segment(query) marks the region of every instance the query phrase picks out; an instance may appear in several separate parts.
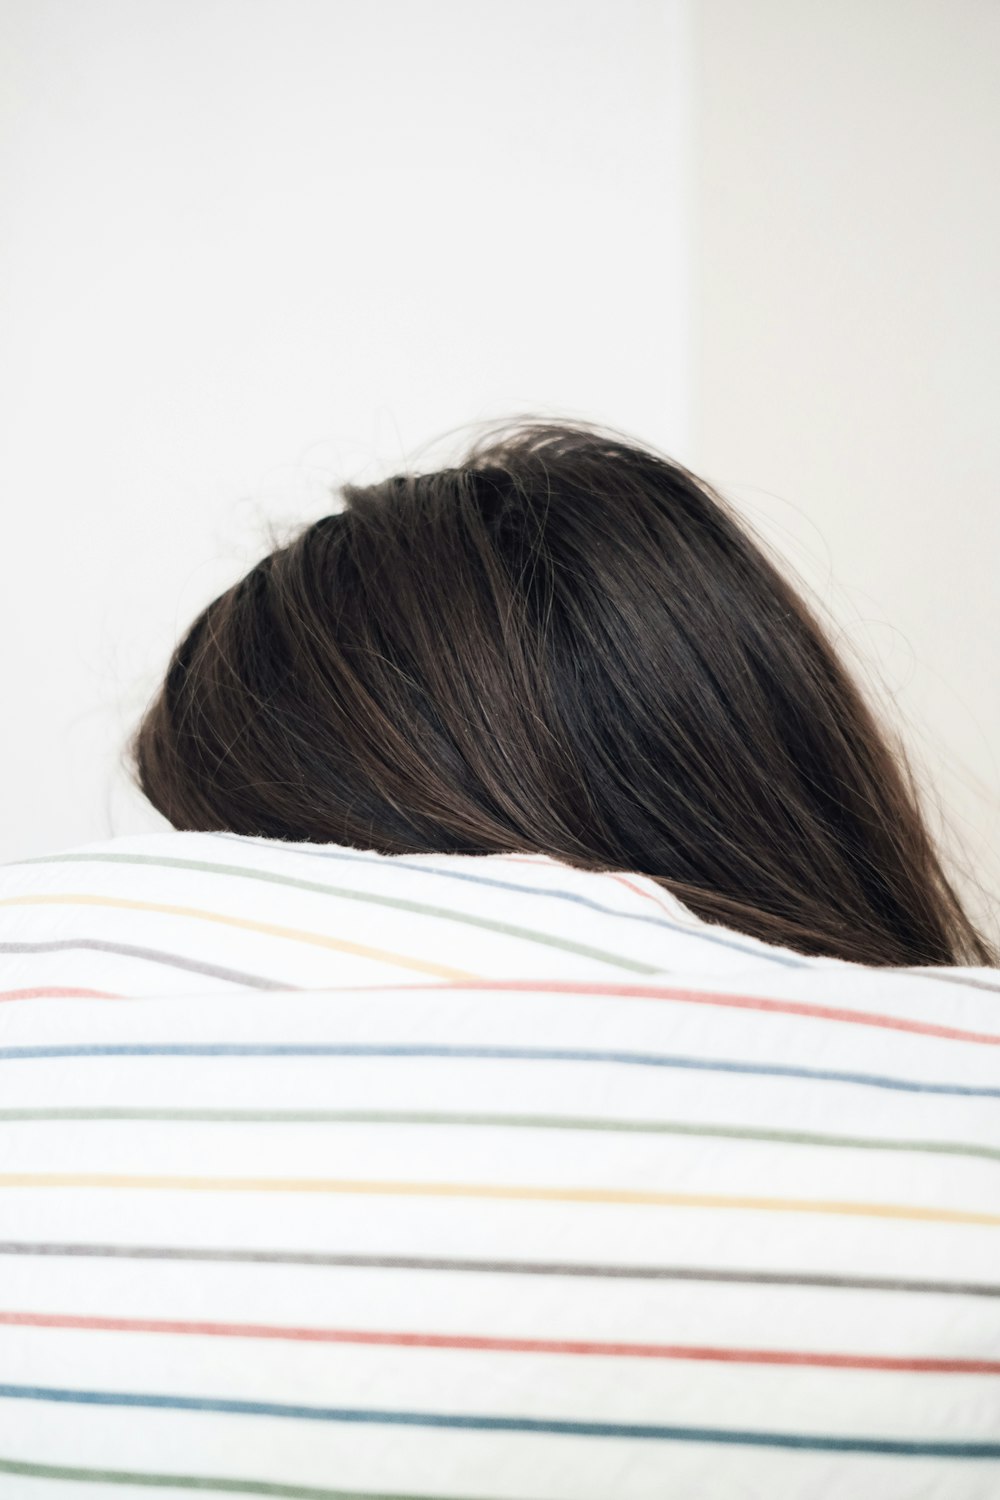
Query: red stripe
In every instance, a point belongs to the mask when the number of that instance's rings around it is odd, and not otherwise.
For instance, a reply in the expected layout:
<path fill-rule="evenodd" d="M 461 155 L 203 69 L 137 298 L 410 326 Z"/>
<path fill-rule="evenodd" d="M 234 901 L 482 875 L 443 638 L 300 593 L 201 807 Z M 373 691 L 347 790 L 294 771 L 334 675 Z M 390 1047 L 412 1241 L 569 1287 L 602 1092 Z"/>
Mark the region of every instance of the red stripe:
<path fill-rule="evenodd" d="M 651 901 L 666 914 L 672 917 L 676 917 L 676 912 L 667 904 L 666 900 L 641 887 L 628 878 L 623 872 L 605 871 L 596 872 L 586 871 L 585 873 L 602 873 L 633 892 Z M 543 866 L 554 864 L 562 867 L 579 871 L 580 867 L 566 865 L 564 861 L 555 861 L 548 857 L 535 857 L 512 854 L 502 856 L 511 862 Z M 693 925 L 699 920 L 694 916 Z M 651 877 L 643 877 L 653 882 Z"/>
<path fill-rule="evenodd" d="M 390 989 L 446 988 L 581 994 L 590 994 L 670 1001 L 793 1015 L 879 1028 L 986 1045 L 1000 1045 L 1000 1034 L 972 1031 L 878 1013 L 792 1001 L 731 994 L 719 994 L 692 990 L 599 981 L 589 982 L 546 980 L 498 980 L 477 979 L 421 983 L 410 985 L 383 984 L 369 988 Z"/>
<path fill-rule="evenodd" d="M 626 887 L 631 891 L 653 902 L 657 908 L 673 918 L 676 918 L 676 912 L 669 907 L 666 901 L 658 897 L 636 884 L 626 876 L 613 872 L 611 877 L 618 883 Z M 697 932 L 692 923 L 692 935 L 697 936 Z"/>
<path fill-rule="evenodd" d="M 379 990 L 441 988 L 511 992 L 526 991 L 548 993 L 588 994 L 669 1001 L 792 1015 L 890 1030 L 982 1045 L 1000 1045 L 1000 1034 L 973 1031 L 879 1013 L 788 1000 L 596 981 L 592 982 L 545 980 L 501 980 L 471 979 L 402 985 L 385 983 L 374 986 L 322 986 L 319 992 L 372 988 Z M 39 987 L 13 991 L 0 991 L 0 1001 L 44 997 L 82 997 L 124 1000 L 132 997 L 106 992 L 80 988 Z"/>
<path fill-rule="evenodd" d="M 128 998 L 114 993 L 91 989 L 50 986 L 48 987 L 36 987 L 4 991 L 0 991 L 0 1001 L 48 997 L 78 997 L 112 999 L 121 999 Z"/>
<path fill-rule="evenodd" d="M 0 1324 L 53 1328 L 288 1340 L 292 1341 L 465 1350 L 562 1354 L 581 1356 L 611 1356 L 753 1364 L 939 1373 L 1000 1374 L 1000 1360 L 982 1360 L 906 1357 L 619 1342 L 527 1339 L 232 1323 L 180 1321 L 30 1313 L 0 1312 Z"/>

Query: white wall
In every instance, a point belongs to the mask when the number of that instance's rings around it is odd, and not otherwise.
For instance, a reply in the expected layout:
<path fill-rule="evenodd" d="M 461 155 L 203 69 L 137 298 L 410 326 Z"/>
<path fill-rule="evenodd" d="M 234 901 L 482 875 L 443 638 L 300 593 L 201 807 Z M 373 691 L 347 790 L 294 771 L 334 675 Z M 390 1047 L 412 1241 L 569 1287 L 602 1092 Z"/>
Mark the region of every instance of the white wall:
<path fill-rule="evenodd" d="M 122 745 L 181 632 L 204 604 L 268 549 L 266 529 L 329 511 L 328 485 L 345 478 L 375 478 L 447 428 L 528 409 L 611 421 L 676 452 L 688 441 L 688 57 L 684 0 L 505 0 L 54 0 L 6 0 L 0 84 L 2 207 L 0 405 L 9 425 L 0 470 L 4 500 L 3 693 L 8 725 L 0 750 L 0 861 L 163 824 L 129 788 L 118 762 Z"/>
<path fill-rule="evenodd" d="M 178 636 L 200 607 L 268 548 L 268 530 L 325 513 L 335 481 L 378 476 L 459 423 L 531 409 L 611 420 L 673 452 L 720 484 L 811 583 L 894 698 L 948 815 L 993 889 L 1000 889 L 999 507 L 997 105 L 1000 5 L 974 0 L 402 0 L 7 0 L 0 74 L 0 406 L 8 428 L 0 459 L 4 528 L 0 861 L 160 823 L 125 781 L 118 755 Z"/>
<path fill-rule="evenodd" d="M 1000 92 L 1000 4 L 981 0 L 696 0 L 697 291 L 694 350 L 697 398 L 691 462 L 732 495 L 832 609 L 846 638 L 881 677 L 929 786 L 989 891 L 1000 892 L 1000 284 Z M 984 916 L 990 904 L 969 890 Z"/>

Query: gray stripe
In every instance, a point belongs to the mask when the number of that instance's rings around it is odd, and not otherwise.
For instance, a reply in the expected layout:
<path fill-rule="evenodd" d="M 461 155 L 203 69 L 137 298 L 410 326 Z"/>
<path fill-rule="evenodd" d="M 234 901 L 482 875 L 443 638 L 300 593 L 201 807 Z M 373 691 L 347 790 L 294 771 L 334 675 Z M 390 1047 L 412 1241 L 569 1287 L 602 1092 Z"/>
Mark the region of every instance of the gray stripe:
<path fill-rule="evenodd" d="M 292 1265 L 319 1267 L 506 1274 L 634 1280 L 681 1281 L 813 1287 L 835 1289 L 1000 1297 L 1000 1283 L 873 1277 L 792 1272 L 733 1270 L 696 1267 L 654 1266 L 423 1257 L 207 1248 L 0 1241 L 0 1255 L 69 1257 Z"/>
<path fill-rule="evenodd" d="M 17 862 L 22 865 L 83 863 L 90 862 L 192 870 L 232 878 L 240 878 L 314 892 L 481 928 L 535 943 L 589 957 L 636 973 L 654 975 L 663 972 L 659 967 L 553 934 L 475 914 L 396 897 L 331 885 L 278 874 L 272 870 L 240 865 L 227 865 L 176 857 L 121 853 L 81 852 L 38 857 Z"/>
<path fill-rule="evenodd" d="M 663 916 L 624 912 L 574 892 L 556 890 L 449 869 L 442 869 L 414 863 L 404 856 L 383 856 L 342 848 L 331 850 L 324 846 L 313 849 L 284 846 L 288 841 L 259 839 L 255 836 L 209 831 L 205 836 L 257 847 L 273 848 L 291 855 L 357 863 L 384 863 L 390 857 L 394 865 L 434 876 L 510 890 L 523 894 L 568 901 L 616 918 L 650 924 L 711 944 L 728 948 L 766 961 L 793 968 L 817 967 L 832 961 L 806 955 L 794 956 L 760 949 L 738 939 L 718 935 L 711 925 L 691 911 L 692 925 L 686 925 Z M 614 872 L 625 874 L 642 872 Z"/>
<path fill-rule="evenodd" d="M 148 947 L 87 938 L 38 942 L 0 943 L 0 953 L 27 953 L 77 949 L 88 949 L 110 952 L 221 979 L 246 987 L 269 991 L 299 990 L 300 987 L 287 984 L 223 966 Z"/>
<path fill-rule="evenodd" d="M 835 1135 L 823 1132 L 766 1129 L 747 1126 L 606 1117 L 398 1110 L 309 1110 L 110 1106 L 47 1106 L 43 1107 L 0 1107 L 0 1123 L 101 1122 L 116 1121 L 227 1124 L 366 1124 L 580 1131 L 708 1137 L 769 1144 L 846 1149 L 957 1155 L 1000 1162 L 1000 1147 L 959 1141 Z"/>
<path fill-rule="evenodd" d="M 267 1497 L 271 1500 L 447 1500 L 442 1496 L 435 1496 L 362 1491 L 353 1488 L 349 1491 L 273 1481 L 192 1475 L 188 1474 L 98 1469 L 45 1464 L 0 1458 L 0 1473 L 104 1486 L 111 1485 L 246 1495 Z"/>
<path fill-rule="evenodd" d="M 971 987 L 977 989 L 996 993 L 1000 993 L 1000 984 L 993 984 L 966 976 L 960 976 L 949 973 L 946 965 L 931 972 L 917 968 L 909 969 L 890 969 L 886 972 L 905 974 L 909 976 Z"/>

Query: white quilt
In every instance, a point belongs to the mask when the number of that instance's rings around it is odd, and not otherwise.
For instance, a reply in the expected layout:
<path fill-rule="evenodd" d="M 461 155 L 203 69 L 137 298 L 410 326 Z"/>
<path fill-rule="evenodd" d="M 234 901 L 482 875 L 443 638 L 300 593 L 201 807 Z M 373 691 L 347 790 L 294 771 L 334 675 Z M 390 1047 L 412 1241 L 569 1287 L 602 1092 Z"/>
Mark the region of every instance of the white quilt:
<path fill-rule="evenodd" d="M 114 839 L 0 868 L 0 1497 L 9 1500 L 222 1493 L 341 1500 L 995 1500 L 1000 1496 L 1000 970 L 885 970 L 805 957 L 702 922 L 644 876 L 581 872 L 544 857 L 402 857 L 217 834 L 170 832 Z"/>

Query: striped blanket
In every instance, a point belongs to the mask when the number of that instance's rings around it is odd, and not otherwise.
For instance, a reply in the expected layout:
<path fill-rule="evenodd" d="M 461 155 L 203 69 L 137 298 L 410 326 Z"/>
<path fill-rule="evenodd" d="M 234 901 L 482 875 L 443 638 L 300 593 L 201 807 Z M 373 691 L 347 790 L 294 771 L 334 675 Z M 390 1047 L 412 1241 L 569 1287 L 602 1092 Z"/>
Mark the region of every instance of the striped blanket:
<path fill-rule="evenodd" d="M 0 867 L 0 1490 L 6 1500 L 205 1492 L 341 1500 L 987 1500 L 1000 1496 L 1000 970 L 888 970 L 808 958 L 701 921 L 645 876 L 578 871 L 545 857 L 443 855 L 395 858 L 333 846 L 170 831 L 107 841 Z"/>

